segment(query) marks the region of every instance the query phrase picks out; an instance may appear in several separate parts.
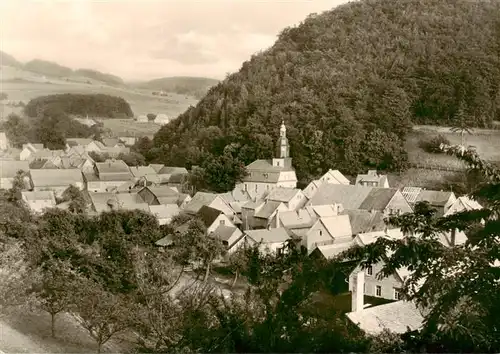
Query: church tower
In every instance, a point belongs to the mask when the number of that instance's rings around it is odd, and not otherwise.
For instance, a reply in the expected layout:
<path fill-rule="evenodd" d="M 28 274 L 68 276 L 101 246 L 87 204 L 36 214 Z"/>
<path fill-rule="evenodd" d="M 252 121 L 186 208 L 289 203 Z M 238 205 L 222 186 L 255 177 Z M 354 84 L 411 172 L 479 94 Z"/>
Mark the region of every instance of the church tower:
<path fill-rule="evenodd" d="M 283 120 L 280 129 L 280 133 L 277 146 L 278 153 L 276 157 L 277 158 L 273 158 L 273 167 L 286 167 L 291 168 L 291 162 L 289 144 L 286 134 L 286 127 Z"/>

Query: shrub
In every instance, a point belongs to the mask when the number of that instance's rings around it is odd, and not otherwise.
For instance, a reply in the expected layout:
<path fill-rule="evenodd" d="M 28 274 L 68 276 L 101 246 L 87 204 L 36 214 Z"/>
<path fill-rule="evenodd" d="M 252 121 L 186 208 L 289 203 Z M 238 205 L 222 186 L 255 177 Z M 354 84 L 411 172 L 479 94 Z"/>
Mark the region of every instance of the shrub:
<path fill-rule="evenodd" d="M 429 139 L 423 139 L 419 141 L 419 147 L 425 151 L 425 152 L 432 153 L 440 153 L 442 152 L 440 148 L 441 144 L 450 145 L 450 141 L 445 137 L 443 135 L 439 135 Z"/>

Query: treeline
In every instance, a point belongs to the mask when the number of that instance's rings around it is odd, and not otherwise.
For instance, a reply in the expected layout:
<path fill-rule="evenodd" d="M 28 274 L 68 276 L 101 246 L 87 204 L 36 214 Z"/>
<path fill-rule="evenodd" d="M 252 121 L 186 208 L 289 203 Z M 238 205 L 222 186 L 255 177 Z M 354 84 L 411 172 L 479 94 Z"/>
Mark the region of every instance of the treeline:
<path fill-rule="evenodd" d="M 197 218 L 184 215 L 176 216 L 170 226 L 160 226 L 153 216 L 140 211 L 110 211 L 94 217 L 86 214 L 82 194 L 75 188 L 69 188 L 62 196 L 69 204 L 69 211 L 53 209 L 39 216 L 30 215 L 21 200 L 22 173 L 15 179 L 11 190 L 0 195 L 0 244 L 3 248 L 0 258 L 2 273 L 15 272 L 22 278 L 11 277 L 0 283 L 0 309 L 27 301 L 52 315 L 56 325 L 58 313 L 71 312 L 79 315 L 99 349 L 119 333 L 126 333 L 129 341 L 136 337 L 138 351 L 156 353 L 177 352 L 236 353 L 261 352 L 438 353 L 457 352 L 494 353 L 500 350 L 498 299 L 500 277 L 496 263 L 500 258 L 498 217 L 500 172 L 480 159 L 475 152 L 452 147 L 445 150 L 465 161 L 471 170 L 488 179 L 472 193 L 483 205 L 484 209 L 464 211 L 442 218 L 428 203 L 418 203 L 414 213 L 389 217 L 386 223 L 409 231 L 404 241 L 380 238 L 368 246 L 356 246 L 329 261 L 314 258 L 290 240 L 283 253 L 276 255 L 261 252 L 258 245 L 241 249 L 228 256 L 218 239 L 207 237 L 205 225 Z M 422 328 L 403 335 L 386 331 L 378 335 L 365 334 L 331 301 L 320 300 L 345 292 L 345 279 L 358 264 L 365 268 L 382 260 L 385 264 L 378 276 L 387 277 L 403 267 L 411 270 L 401 289 L 402 299 L 416 303 L 426 314 Z M 226 270 L 233 274 L 231 297 L 226 297 L 210 283 L 213 261 L 225 259 Z M 458 228 L 467 232 L 468 242 L 445 248 L 440 240 L 442 234 Z M 161 237 L 169 237 L 173 244 L 161 252 L 153 245 Z M 191 264 L 196 272 L 188 276 L 185 268 Z M 64 329 L 53 326 L 53 335 Z"/>
<path fill-rule="evenodd" d="M 130 106 L 127 101 L 120 97 L 102 94 L 57 94 L 37 97 L 28 102 L 25 108 L 25 114 L 30 117 L 36 117 L 42 111 L 49 109 L 57 109 L 69 115 L 96 117 L 117 118 L 124 118 L 133 117 L 133 113 Z"/>
<path fill-rule="evenodd" d="M 23 144 L 29 143 L 43 143 L 45 147 L 53 150 L 65 148 L 67 138 L 93 138 L 100 141 L 103 128 L 102 122 L 89 127 L 68 116 L 68 115 L 57 109 L 45 109 L 41 114 L 34 118 L 29 118 L 21 117 L 15 114 L 10 114 L 5 122 L 1 125 L 0 129 L 5 131 L 6 135 L 13 147 L 21 148 Z"/>
<path fill-rule="evenodd" d="M 319 15 L 311 15 L 298 27 L 284 29 L 273 47 L 252 57 L 242 68 L 211 89 L 199 103 L 162 128 L 155 136 L 154 147 L 160 149 L 167 147 L 157 161 L 172 165 L 199 165 L 210 156 L 221 156 L 224 152 L 223 146 L 232 144 L 239 161 L 247 164 L 258 158 L 270 158 L 274 153 L 280 123 L 283 119 L 287 126 L 292 155 L 299 179 L 309 181 L 334 166 L 346 174 L 355 174 L 370 168 L 382 170 L 398 170 L 406 167 L 407 158 L 403 142 L 410 126 L 414 124 L 436 124 L 450 126 L 461 124 L 465 115 L 473 126 L 484 127 L 500 118 L 500 44 L 499 7 L 493 2 L 467 2 L 419 0 L 415 1 L 363 1 L 346 4 Z M 215 139 L 207 140 L 213 134 Z"/>

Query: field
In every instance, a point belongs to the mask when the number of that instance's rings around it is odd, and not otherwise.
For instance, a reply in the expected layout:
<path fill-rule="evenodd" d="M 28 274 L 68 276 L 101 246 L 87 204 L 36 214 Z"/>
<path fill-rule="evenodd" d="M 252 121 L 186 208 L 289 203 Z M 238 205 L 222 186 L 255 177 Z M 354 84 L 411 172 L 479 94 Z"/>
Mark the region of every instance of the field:
<path fill-rule="evenodd" d="M 135 116 L 150 113 L 164 113 L 171 117 L 175 117 L 186 110 L 190 105 L 194 105 L 197 101 L 195 98 L 171 93 L 167 96 L 153 96 L 151 91 L 124 87 L 118 87 L 106 85 L 92 80 L 81 81 L 74 78 L 70 79 L 47 79 L 32 74 L 30 75 L 20 70 L 14 74 L 11 72 L 13 68 L 2 67 L 0 74 L 1 79 L 0 86 L 0 91 L 4 92 L 8 94 L 8 101 L 22 101 L 26 103 L 33 98 L 44 95 L 63 93 L 99 93 L 112 95 L 122 97 L 130 104 Z M 5 116 L 14 111 L 18 111 L 21 109 L 10 106 L 6 106 L 5 102 L 0 105 L 0 115 Z"/>
<path fill-rule="evenodd" d="M 151 139 L 155 133 L 159 130 L 161 126 L 157 124 L 151 122 L 147 123 L 138 123 L 132 119 L 96 119 L 96 121 L 102 122 L 105 128 L 109 129 L 111 131 L 111 135 L 116 137 L 125 136 L 132 136 L 136 137 L 149 136 Z"/>

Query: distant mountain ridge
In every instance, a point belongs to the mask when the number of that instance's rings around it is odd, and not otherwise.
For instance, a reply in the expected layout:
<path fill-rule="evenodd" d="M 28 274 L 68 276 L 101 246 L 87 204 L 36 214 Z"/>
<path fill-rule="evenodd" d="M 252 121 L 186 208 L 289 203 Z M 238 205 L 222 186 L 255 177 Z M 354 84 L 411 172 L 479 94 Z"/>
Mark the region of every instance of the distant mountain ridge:
<path fill-rule="evenodd" d="M 121 77 L 108 73 L 101 72 L 97 70 L 86 68 L 73 69 L 59 64 L 55 62 L 39 59 L 33 59 L 26 63 L 22 63 L 9 54 L 0 50 L 0 64 L 3 66 L 9 66 L 28 71 L 39 75 L 56 78 L 73 78 L 77 77 L 87 79 L 95 80 L 113 86 L 127 86 L 137 88 L 156 90 L 160 90 L 197 97 L 201 97 L 207 92 L 209 88 L 218 83 L 219 81 L 211 78 L 195 77 L 168 77 L 133 83 L 125 83 Z"/>

